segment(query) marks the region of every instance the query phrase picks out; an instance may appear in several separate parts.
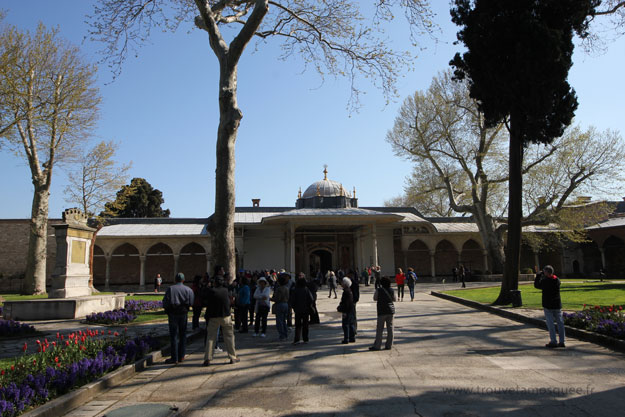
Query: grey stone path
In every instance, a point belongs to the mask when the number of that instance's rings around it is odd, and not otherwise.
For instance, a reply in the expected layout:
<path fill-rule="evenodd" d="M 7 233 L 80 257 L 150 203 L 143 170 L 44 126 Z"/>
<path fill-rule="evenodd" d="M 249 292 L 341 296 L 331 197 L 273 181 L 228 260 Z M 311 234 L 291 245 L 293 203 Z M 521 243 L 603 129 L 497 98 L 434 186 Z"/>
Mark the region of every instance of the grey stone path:
<path fill-rule="evenodd" d="M 251 334 L 237 335 L 236 343 L 241 362 L 230 366 L 226 354 L 218 354 L 209 368 L 202 367 L 202 342 L 195 342 L 190 347 L 191 353 L 183 364 L 175 366 L 158 363 L 119 386 L 101 394 L 88 404 L 73 411 L 68 416 L 103 416 L 124 406 L 159 403 L 176 407 L 181 415 L 193 417 L 222 416 L 408 416 L 579 416 L 622 415 L 625 404 L 625 356 L 585 342 L 569 339 L 566 349 L 549 350 L 543 347 L 547 340 L 546 331 L 420 293 L 414 302 L 405 301 L 397 304 L 395 345 L 391 351 L 370 352 L 366 349 L 372 344 L 375 324 L 375 306 L 372 300 L 372 287 L 364 288 L 358 305 L 359 329 L 356 343 L 342 346 L 339 314 L 335 312 L 338 300 L 325 298 L 325 292 L 320 292 L 319 307 L 322 313 L 322 325 L 312 327 L 310 344 L 294 346 L 278 342 L 275 327 L 271 326 L 268 339 L 253 338 Z"/>

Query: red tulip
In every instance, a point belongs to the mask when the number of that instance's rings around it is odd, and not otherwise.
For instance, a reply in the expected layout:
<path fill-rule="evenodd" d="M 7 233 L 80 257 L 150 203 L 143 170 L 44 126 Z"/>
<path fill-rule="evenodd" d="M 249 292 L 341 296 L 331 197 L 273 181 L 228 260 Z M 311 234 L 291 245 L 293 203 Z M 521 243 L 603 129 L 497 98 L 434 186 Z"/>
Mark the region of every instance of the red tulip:
<path fill-rule="evenodd" d="M 33 365 L 36 365 L 36 359 L 33 359 Z"/>
<path fill-rule="evenodd" d="M 4 369 L 0 371 L 0 375 L 5 375 L 5 370 Z"/>
<path fill-rule="evenodd" d="M 66 342 L 65 340 L 66 346 L 68 346 L 69 348 L 70 344 L 69 340 L 68 339 Z"/>
<path fill-rule="evenodd" d="M 36 340 L 36 344 L 40 345 L 41 344 L 40 340 Z"/>
<path fill-rule="evenodd" d="M 120 333 L 116 332 L 114 334 L 115 337 L 119 336 L 119 334 Z"/>
<path fill-rule="evenodd" d="M 60 332 L 57 332 L 56 334 L 56 338 L 59 339 L 60 337 Z"/>
<path fill-rule="evenodd" d="M 54 358 L 56 359 L 54 359 L 57 364 L 59 361 L 58 355 L 57 357 Z"/>
<path fill-rule="evenodd" d="M 11 365 L 11 369 L 10 367 L 11 371 L 13 371 L 15 370 L 15 366 L 13 365 Z"/>
<path fill-rule="evenodd" d="M 27 347 L 27 343 L 25 342 L 22 349 L 24 353 L 25 351 L 26 353 Z"/>

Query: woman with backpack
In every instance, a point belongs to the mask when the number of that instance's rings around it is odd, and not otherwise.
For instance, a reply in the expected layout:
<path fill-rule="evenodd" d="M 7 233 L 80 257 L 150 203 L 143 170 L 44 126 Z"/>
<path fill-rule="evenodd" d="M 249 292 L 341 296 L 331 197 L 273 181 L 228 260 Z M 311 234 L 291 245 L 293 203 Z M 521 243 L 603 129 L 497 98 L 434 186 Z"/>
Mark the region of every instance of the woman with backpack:
<path fill-rule="evenodd" d="M 387 336 L 385 346 L 385 350 L 389 350 L 392 348 L 393 340 L 393 318 L 395 311 L 394 303 L 395 299 L 395 295 L 388 277 L 382 277 L 380 282 L 381 286 L 374 293 L 374 299 L 377 303 L 377 317 L 376 338 L 373 346 L 369 347 L 369 350 L 374 351 L 381 350 L 382 335 L 385 324 L 387 329 Z"/>

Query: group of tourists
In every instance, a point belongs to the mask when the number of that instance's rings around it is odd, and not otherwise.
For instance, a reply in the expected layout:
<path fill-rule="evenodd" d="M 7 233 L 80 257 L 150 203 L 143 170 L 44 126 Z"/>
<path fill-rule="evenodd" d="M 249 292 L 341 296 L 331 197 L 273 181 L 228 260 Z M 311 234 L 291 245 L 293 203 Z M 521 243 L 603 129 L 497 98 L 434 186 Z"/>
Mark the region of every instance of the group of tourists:
<path fill-rule="evenodd" d="M 201 312 L 205 308 L 206 329 L 204 366 L 210 366 L 218 339 L 218 334 L 221 333 L 231 364 L 239 362 L 234 343 L 234 332 L 247 333 L 250 326 L 254 326 L 254 337 L 266 338 L 268 313 L 272 312 L 275 316 L 279 340 L 286 341 L 290 330 L 294 326 L 293 345 L 309 342 L 309 325 L 319 323 L 319 315 L 316 307 L 318 284 L 318 279 L 307 279 L 302 272 L 295 279 L 283 271 L 239 272 L 231 283 L 228 275 L 221 266 L 215 266 L 212 279 L 207 273 L 204 277 L 195 276 L 192 289 L 184 285 L 185 275 L 179 272 L 175 278 L 176 284 L 168 288 L 163 301 L 163 306 L 168 315 L 171 346 L 171 356 L 167 363 L 177 364 L 184 361 L 185 357 L 188 310 L 193 309 L 192 329 L 198 329 Z M 418 277 L 410 267 L 405 275 L 399 267 L 395 279 L 397 290 L 396 296 L 389 277 L 380 277 L 373 296 L 376 305 L 377 319 L 375 340 L 369 351 L 381 350 L 384 327 L 387 334 L 384 349 L 391 350 L 393 342 L 393 320 L 396 301 L 403 301 L 405 284 L 409 289 L 411 301 L 414 301 L 414 287 Z M 542 302 L 550 338 L 547 348 L 565 347 L 565 335 L 561 309 L 560 282 L 552 267 L 547 264 L 536 276 L 534 286 L 542 291 Z M 337 310 L 341 315 L 343 335 L 342 344 L 355 343 L 357 333 L 357 304 L 360 298 L 360 279 L 356 269 L 339 272 L 342 294 Z M 336 296 L 337 274 L 330 270 L 325 281 Z M 234 324 L 230 316 L 234 307 Z M 556 326 L 558 335 L 556 340 Z"/>

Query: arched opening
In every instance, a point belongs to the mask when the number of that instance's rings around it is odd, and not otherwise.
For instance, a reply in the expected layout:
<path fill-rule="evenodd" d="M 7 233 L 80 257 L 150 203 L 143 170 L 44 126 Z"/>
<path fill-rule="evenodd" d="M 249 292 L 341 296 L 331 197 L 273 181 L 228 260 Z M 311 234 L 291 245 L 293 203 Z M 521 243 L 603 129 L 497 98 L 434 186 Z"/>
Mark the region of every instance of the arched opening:
<path fill-rule="evenodd" d="M 470 239 L 463 244 L 461 255 L 461 263 L 464 264 L 465 268 L 473 274 L 479 274 L 483 273 L 482 269 L 483 265 L 483 260 L 482 249 L 478 243 L 474 239 Z"/>
<path fill-rule="evenodd" d="M 332 269 L 332 254 L 330 251 L 323 249 L 319 249 L 310 253 L 309 258 L 309 263 L 310 267 L 309 276 L 316 276 L 319 269 L 324 275 L 327 271 Z"/>
<path fill-rule="evenodd" d="M 207 263 L 205 249 L 197 243 L 193 242 L 186 245 L 181 249 L 178 265 L 178 271 L 183 273 L 189 282 L 194 276 L 198 275 L 203 276 L 206 271 Z"/>
<path fill-rule="evenodd" d="M 597 273 L 604 267 L 602 266 L 601 253 L 599 247 L 595 241 L 591 241 L 589 242 L 583 242 L 580 246 L 582 251 L 583 257 L 583 273 L 587 275 L 591 276 L 595 273 Z"/>
<path fill-rule="evenodd" d="M 125 284 L 138 285 L 140 276 L 140 263 L 139 252 L 136 247 L 128 243 L 124 243 L 115 249 L 113 252 L 110 265 L 110 279 L 109 283 L 112 285 L 120 285 Z"/>
<path fill-rule="evenodd" d="M 603 244 L 606 266 L 606 273 L 609 278 L 616 277 L 625 277 L 625 244 L 623 240 L 615 236 L 610 236 Z"/>
<path fill-rule="evenodd" d="M 93 286 L 105 286 L 106 260 L 105 255 L 102 249 L 98 245 L 94 245 L 92 270 L 93 276 Z"/>
<path fill-rule="evenodd" d="M 431 264 L 430 260 L 429 249 L 423 241 L 419 240 L 415 240 L 408 247 L 406 259 L 407 267 L 412 267 L 417 275 L 418 276 L 431 276 Z"/>
<path fill-rule="evenodd" d="M 452 274 L 452 268 L 457 266 L 458 256 L 458 252 L 452 244 L 452 243 L 447 240 L 443 240 L 437 244 L 435 254 L 435 271 L 437 276 L 443 276 Z"/>
<path fill-rule="evenodd" d="M 156 274 L 160 274 L 164 284 L 167 283 L 174 283 L 174 258 L 172 249 L 167 245 L 163 243 L 158 243 L 149 248 L 146 254 L 145 271 L 145 280 L 147 285 L 151 284 L 156 276 Z"/>

